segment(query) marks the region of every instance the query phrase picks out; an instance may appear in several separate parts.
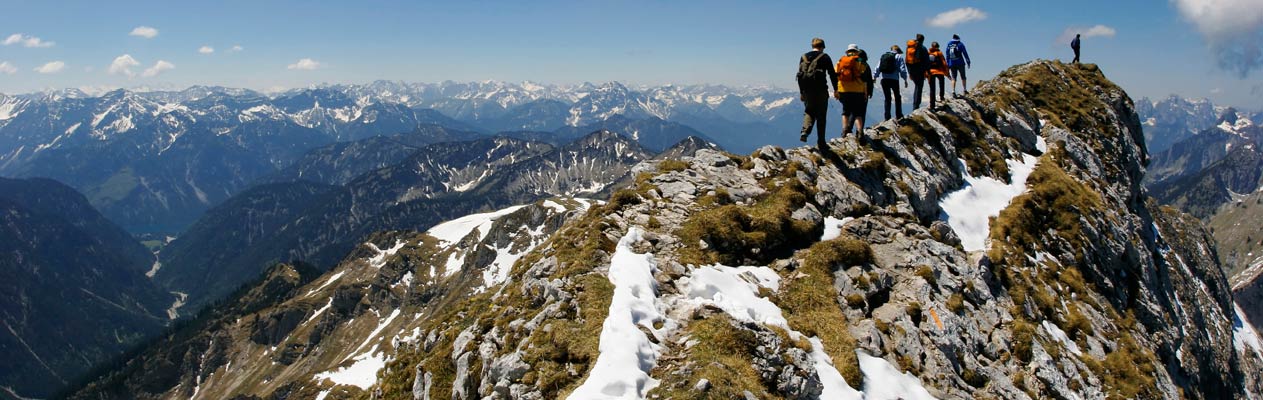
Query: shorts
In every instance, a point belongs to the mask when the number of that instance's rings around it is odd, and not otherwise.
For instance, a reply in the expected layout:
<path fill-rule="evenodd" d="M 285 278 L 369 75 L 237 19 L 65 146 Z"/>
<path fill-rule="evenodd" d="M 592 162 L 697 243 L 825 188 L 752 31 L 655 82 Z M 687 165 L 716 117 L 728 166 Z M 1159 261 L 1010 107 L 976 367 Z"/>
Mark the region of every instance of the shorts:
<path fill-rule="evenodd" d="M 950 67 L 950 69 L 952 80 L 963 79 L 967 80 L 966 73 L 966 65 L 962 63 L 956 64 Z"/>
<path fill-rule="evenodd" d="M 859 92 L 843 92 L 841 95 L 841 100 L 843 111 L 843 116 L 855 118 L 864 118 L 866 114 L 867 104 L 867 97 L 865 93 Z"/>

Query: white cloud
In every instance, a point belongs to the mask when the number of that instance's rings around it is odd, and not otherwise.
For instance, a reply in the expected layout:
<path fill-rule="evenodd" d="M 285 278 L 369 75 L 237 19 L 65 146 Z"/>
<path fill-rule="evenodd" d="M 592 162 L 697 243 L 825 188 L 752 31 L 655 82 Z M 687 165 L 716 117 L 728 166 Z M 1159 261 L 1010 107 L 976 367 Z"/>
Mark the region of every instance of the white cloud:
<path fill-rule="evenodd" d="M 198 50 L 199 53 L 204 54 L 211 54 L 215 52 L 215 48 L 208 46 L 201 46 Z"/>
<path fill-rule="evenodd" d="M 1263 65 L 1263 26 L 1263 9 L 1257 0 L 1172 0 L 1180 14 L 1195 26 L 1223 69 L 1235 72 L 1243 78 L 1255 69 Z"/>
<path fill-rule="evenodd" d="M 40 38 L 19 33 L 14 33 L 7 37 L 1 43 L 6 46 L 18 44 L 30 48 L 45 48 L 54 46 L 56 42 L 48 41 L 44 41 Z"/>
<path fill-rule="evenodd" d="M 316 61 L 309 58 L 303 58 L 294 63 L 287 66 L 288 69 L 293 70 L 314 70 L 319 68 L 323 65 L 321 63 Z"/>
<path fill-rule="evenodd" d="M 62 61 L 52 61 L 34 69 L 34 71 L 43 74 L 53 74 L 62 71 L 65 67 L 65 63 Z"/>
<path fill-rule="evenodd" d="M 171 63 L 164 60 L 159 60 L 151 67 L 144 70 L 141 75 L 143 77 L 154 77 L 160 74 L 165 71 L 174 69 L 176 67 Z"/>
<path fill-rule="evenodd" d="M 15 66 L 10 63 L 6 61 L 4 62 L 0 62 L 0 73 L 10 75 L 14 74 L 19 70 Z"/>
<path fill-rule="evenodd" d="M 970 7 L 964 7 L 946 11 L 926 20 L 926 24 L 931 27 L 942 28 L 951 28 L 961 24 L 985 20 L 988 16 L 988 14 L 976 8 Z"/>
<path fill-rule="evenodd" d="M 1116 30 L 1108 26 L 1099 24 L 1091 27 L 1070 27 L 1066 28 L 1056 41 L 1055 45 L 1068 45 L 1070 41 L 1074 38 L 1076 34 L 1080 35 L 1084 39 L 1096 37 L 1106 37 L 1113 38 L 1116 34 Z"/>
<path fill-rule="evenodd" d="M 140 65 L 140 63 L 127 53 L 114 59 L 112 63 L 108 66 L 107 72 L 110 74 L 121 74 L 132 78 L 135 74 L 131 69 Z"/>
<path fill-rule="evenodd" d="M 235 45 L 231 47 L 230 51 L 234 52 L 238 52 L 243 50 L 243 47 L 240 45 Z"/>
<path fill-rule="evenodd" d="M 142 37 L 147 39 L 151 39 L 158 36 L 159 32 L 156 28 L 145 26 L 138 26 L 131 31 L 129 35 L 133 36 Z"/>

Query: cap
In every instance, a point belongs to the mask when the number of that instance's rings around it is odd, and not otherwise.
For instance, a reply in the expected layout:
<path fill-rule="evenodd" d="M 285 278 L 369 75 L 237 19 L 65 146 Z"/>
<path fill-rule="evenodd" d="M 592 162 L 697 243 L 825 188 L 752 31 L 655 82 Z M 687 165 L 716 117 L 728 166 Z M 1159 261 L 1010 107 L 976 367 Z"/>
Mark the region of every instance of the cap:
<path fill-rule="evenodd" d="M 859 50 L 858 45 L 856 44 L 849 44 L 847 48 L 847 51 L 854 50 Z"/>

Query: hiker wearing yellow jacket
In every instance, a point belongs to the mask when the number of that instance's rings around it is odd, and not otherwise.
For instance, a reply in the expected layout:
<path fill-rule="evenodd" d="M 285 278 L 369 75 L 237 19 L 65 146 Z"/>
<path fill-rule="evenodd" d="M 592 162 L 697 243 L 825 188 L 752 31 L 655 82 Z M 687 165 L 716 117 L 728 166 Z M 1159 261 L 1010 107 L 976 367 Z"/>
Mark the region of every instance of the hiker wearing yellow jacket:
<path fill-rule="evenodd" d="M 838 87 L 839 99 L 842 103 L 843 111 L 844 137 L 853 131 L 853 127 L 858 126 L 854 131 L 858 133 L 863 130 L 868 100 L 872 96 L 874 80 L 871 69 L 867 63 L 866 53 L 855 44 L 850 44 L 845 55 L 837 64 Z"/>

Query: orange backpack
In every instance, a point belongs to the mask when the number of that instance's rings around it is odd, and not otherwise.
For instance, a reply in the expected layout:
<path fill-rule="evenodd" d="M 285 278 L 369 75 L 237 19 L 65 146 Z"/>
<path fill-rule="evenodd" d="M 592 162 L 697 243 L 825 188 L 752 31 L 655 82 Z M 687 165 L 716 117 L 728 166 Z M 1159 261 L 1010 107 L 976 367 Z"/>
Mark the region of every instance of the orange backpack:
<path fill-rule="evenodd" d="M 922 55 L 916 53 L 918 46 L 916 40 L 909 40 L 907 43 L 907 49 L 905 59 L 905 64 L 918 64 Z"/>
<path fill-rule="evenodd" d="M 862 74 L 861 68 L 858 56 L 845 56 L 840 59 L 836 67 L 839 82 L 854 82 L 858 80 Z"/>

